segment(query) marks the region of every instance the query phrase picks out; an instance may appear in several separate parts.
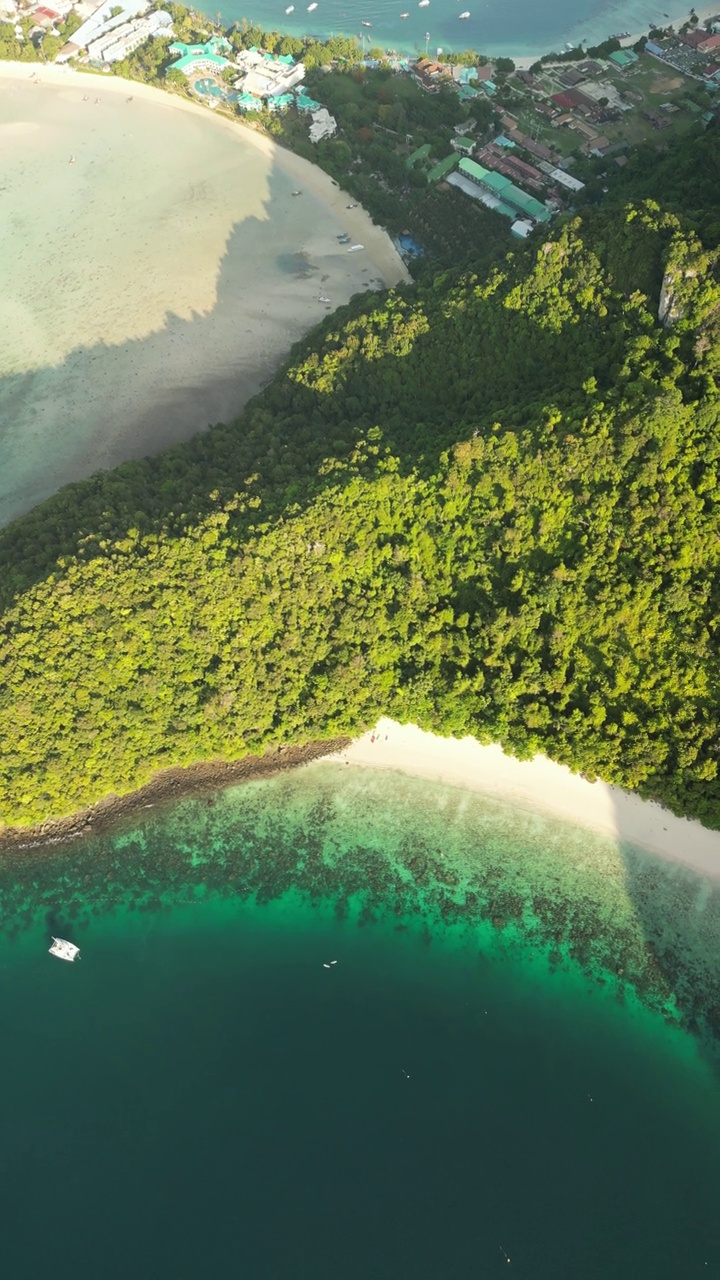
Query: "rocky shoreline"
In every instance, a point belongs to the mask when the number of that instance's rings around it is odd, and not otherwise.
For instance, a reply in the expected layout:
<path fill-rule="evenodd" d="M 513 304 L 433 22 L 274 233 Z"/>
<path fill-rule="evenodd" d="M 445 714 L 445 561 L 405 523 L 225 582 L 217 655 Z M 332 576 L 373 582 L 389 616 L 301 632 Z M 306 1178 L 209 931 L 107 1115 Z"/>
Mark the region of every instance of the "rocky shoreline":
<path fill-rule="evenodd" d="M 29 827 L 8 827 L 0 831 L 0 854 L 63 843 L 89 835 L 98 835 L 141 809 L 183 798 L 199 797 L 242 782 L 266 777 L 302 766 L 320 758 L 345 749 L 351 740 L 345 737 L 295 746 L 280 746 L 267 750 L 262 757 L 249 756 L 234 762 L 215 761 L 201 762 L 184 768 L 178 767 L 161 770 L 143 787 L 124 796 L 110 795 L 95 803 L 64 818 L 54 819 Z"/>

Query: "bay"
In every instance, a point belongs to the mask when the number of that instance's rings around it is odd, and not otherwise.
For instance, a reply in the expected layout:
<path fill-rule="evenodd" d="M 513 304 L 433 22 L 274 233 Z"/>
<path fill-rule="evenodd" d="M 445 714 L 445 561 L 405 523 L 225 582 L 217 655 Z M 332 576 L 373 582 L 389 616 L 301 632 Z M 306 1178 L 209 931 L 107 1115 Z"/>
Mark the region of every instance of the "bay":
<path fill-rule="evenodd" d="M 716 1206 L 720 1183 L 720 1087 L 711 1026 L 718 974 L 718 888 L 692 873 L 571 827 L 454 788 L 336 764 L 319 764 L 212 796 L 143 811 L 108 834 L 4 855 L 0 868 L 0 996 L 2 1016 L 0 1155 L 5 1271 L 14 1277 L 188 1277 L 239 1274 L 261 1279 L 526 1275 L 537 1280 L 606 1277 L 661 1280 L 720 1274 Z M 83 958 L 71 967 L 46 955 L 50 932 L 78 942 Z"/>
<path fill-rule="evenodd" d="M 616 32 L 643 32 L 656 23 L 667 24 L 659 5 L 651 0 L 546 0 L 541 5 L 530 0 L 467 0 L 431 0 L 430 6 L 419 7 L 416 0 L 404 5 L 401 0 L 363 0 L 362 4 L 349 4 L 347 0 L 321 0 L 311 14 L 304 4 L 296 5 L 290 15 L 280 0 L 254 0 L 251 10 L 236 0 L 229 0 L 219 8 L 224 26 L 244 18 L 269 30 L 277 30 L 297 36 L 312 34 L 323 40 L 333 34 L 356 35 L 369 47 L 391 48 L 406 54 L 429 51 L 433 56 L 438 48 L 446 52 L 471 48 L 491 56 L 533 57 L 584 41 L 594 46 Z M 458 15 L 468 8 L 471 17 L 461 22 Z M 399 15 L 405 11 L 409 16 L 403 21 Z M 369 30 L 362 22 L 372 23 Z"/>

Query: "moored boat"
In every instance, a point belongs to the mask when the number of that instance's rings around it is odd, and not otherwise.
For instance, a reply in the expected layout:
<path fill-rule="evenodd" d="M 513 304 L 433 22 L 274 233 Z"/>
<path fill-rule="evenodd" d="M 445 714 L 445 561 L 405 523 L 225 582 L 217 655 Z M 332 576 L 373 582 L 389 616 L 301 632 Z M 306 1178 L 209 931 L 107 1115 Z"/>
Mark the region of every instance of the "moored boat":
<path fill-rule="evenodd" d="M 66 961 L 73 962 L 80 956 L 80 949 L 74 944 L 64 939 L 52 937 L 52 946 L 48 949 L 50 954 Z"/>

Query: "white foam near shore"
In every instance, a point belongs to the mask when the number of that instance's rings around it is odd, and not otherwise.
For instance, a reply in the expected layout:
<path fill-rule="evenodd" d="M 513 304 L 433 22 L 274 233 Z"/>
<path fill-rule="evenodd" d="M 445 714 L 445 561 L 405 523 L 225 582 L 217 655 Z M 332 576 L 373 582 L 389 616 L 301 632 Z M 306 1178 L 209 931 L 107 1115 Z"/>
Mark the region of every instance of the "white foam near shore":
<path fill-rule="evenodd" d="M 710 831 L 697 822 L 677 818 L 657 803 L 646 801 L 617 787 L 598 781 L 592 783 L 541 755 L 523 762 L 505 754 L 498 745 L 483 745 L 471 737 L 460 739 L 442 738 L 410 725 L 403 725 L 383 717 L 373 731 L 368 732 L 336 756 L 326 757 L 325 761 L 347 761 L 353 766 L 386 770 L 485 793 L 513 806 L 540 812 L 649 851 L 716 879 L 720 879 L 720 832 Z"/>
<path fill-rule="evenodd" d="M 325 315 L 325 296 L 335 308 L 358 292 L 409 278 L 389 237 L 321 170 L 250 129 L 173 94 L 110 76 L 91 76 L 63 67 L 0 63 L 0 139 L 3 149 L 3 217 L 0 221 L 0 459 L 0 524 L 25 510 L 67 482 L 186 439 L 213 422 L 231 420 L 274 372 L 294 343 Z M 365 245 L 365 253 L 348 256 L 337 241 L 342 231 Z"/>

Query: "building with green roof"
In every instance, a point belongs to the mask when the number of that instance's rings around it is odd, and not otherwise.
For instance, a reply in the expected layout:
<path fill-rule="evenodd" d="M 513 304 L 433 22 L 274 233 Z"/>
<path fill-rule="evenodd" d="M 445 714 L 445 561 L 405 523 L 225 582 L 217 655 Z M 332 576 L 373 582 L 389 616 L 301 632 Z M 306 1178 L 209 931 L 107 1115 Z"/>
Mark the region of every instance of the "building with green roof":
<path fill-rule="evenodd" d="M 278 95 L 270 96 L 265 100 L 265 105 L 268 111 L 281 111 L 286 110 L 289 106 L 293 104 L 294 100 L 292 93 L 287 93 Z"/>
<path fill-rule="evenodd" d="M 488 169 L 474 161 L 464 158 L 459 161 L 459 170 L 467 178 L 502 198 L 502 202 L 505 207 L 511 206 L 531 217 L 537 222 L 548 222 L 552 215 L 545 205 L 516 186 L 506 177 Z"/>
<path fill-rule="evenodd" d="M 415 167 L 415 165 L 427 159 L 431 151 L 431 143 L 426 143 L 419 147 L 409 156 L 405 159 L 405 168 L 409 170 Z"/>
<path fill-rule="evenodd" d="M 178 40 L 169 46 L 169 53 L 179 53 L 179 57 L 167 70 L 179 70 L 188 77 L 201 69 L 210 69 L 219 70 L 230 64 L 228 59 L 221 55 L 220 51 L 230 52 L 232 48 L 229 42 L 222 37 L 214 36 L 204 44 L 188 45 Z"/>
<path fill-rule="evenodd" d="M 296 96 L 296 106 L 298 111 L 310 113 L 320 110 L 321 104 L 309 97 L 303 89 L 295 90 Z"/>
<path fill-rule="evenodd" d="M 455 152 L 440 161 L 429 170 L 427 174 L 427 178 L 428 182 L 435 182 L 445 177 L 457 166 L 459 157 Z"/>
<path fill-rule="evenodd" d="M 638 55 L 632 50 L 626 49 L 622 49 L 614 52 L 609 55 L 609 60 L 622 69 L 624 69 L 638 62 Z"/>
<path fill-rule="evenodd" d="M 452 147 L 462 155 L 471 155 L 476 143 L 474 139 L 466 136 L 456 136 L 451 142 Z"/>
<path fill-rule="evenodd" d="M 492 170 L 486 170 L 485 175 L 482 180 L 483 184 L 490 189 L 500 194 L 507 190 L 512 184 L 511 179 L 504 175 Z"/>

